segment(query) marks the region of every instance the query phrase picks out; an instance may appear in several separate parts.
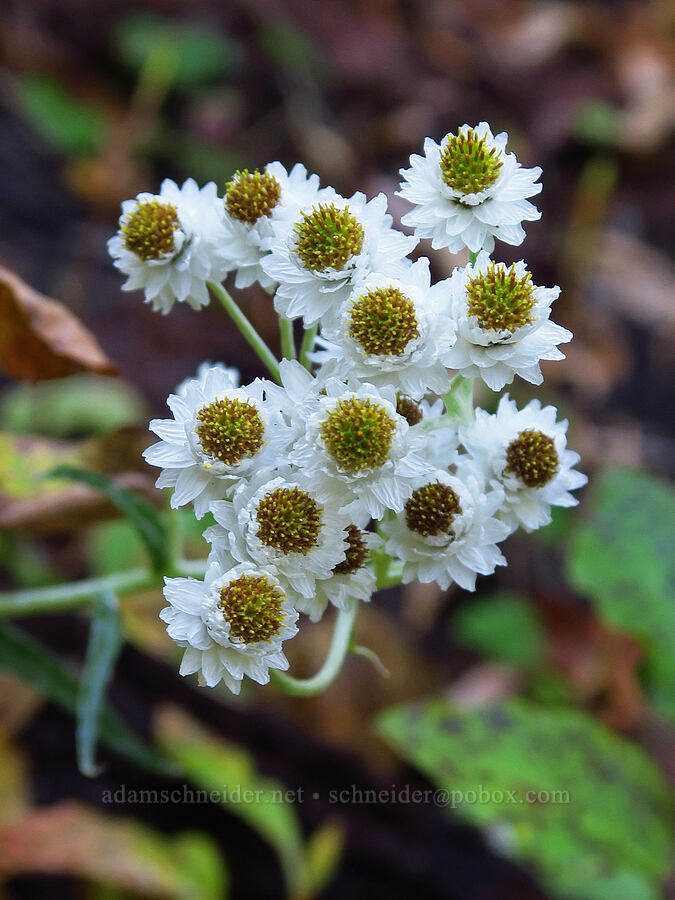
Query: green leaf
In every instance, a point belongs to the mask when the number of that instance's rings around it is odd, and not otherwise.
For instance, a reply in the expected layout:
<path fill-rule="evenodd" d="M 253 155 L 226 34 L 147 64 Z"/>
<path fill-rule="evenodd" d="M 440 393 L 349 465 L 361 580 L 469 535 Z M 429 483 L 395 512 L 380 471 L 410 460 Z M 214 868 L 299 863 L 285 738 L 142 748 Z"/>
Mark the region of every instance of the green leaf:
<path fill-rule="evenodd" d="M 76 708 L 77 719 L 76 740 L 78 767 L 81 773 L 88 777 L 95 777 L 99 771 L 94 759 L 100 719 L 106 691 L 113 675 L 116 661 L 123 642 L 119 608 L 116 596 L 109 592 L 99 595 L 93 606 L 93 615 L 85 660 L 80 680 Z"/>
<path fill-rule="evenodd" d="M 340 836 L 335 829 L 315 835 L 317 843 L 306 852 L 300 823 L 285 786 L 274 779 L 262 776 L 256 769 L 253 758 L 246 750 L 208 733 L 178 709 L 168 708 L 161 711 L 158 721 L 158 741 L 168 756 L 195 785 L 222 798 L 223 806 L 231 813 L 238 816 L 263 837 L 277 852 L 290 896 L 308 898 L 326 882 L 336 867 L 341 845 Z"/>
<path fill-rule="evenodd" d="M 8 670 L 67 711 L 75 715 L 78 699 L 78 682 L 64 667 L 58 659 L 43 646 L 25 633 L 9 625 L 0 625 L 0 669 Z M 165 761 L 137 737 L 110 707 L 104 706 L 100 711 L 99 730 L 100 738 L 108 747 L 138 766 L 166 776 L 176 773 Z"/>
<path fill-rule="evenodd" d="M 150 56 L 160 64 L 168 49 L 172 57 L 173 81 L 180 89 L 190 88 L 211 79 L 231 76 L 238 70 L 242 57 L 241 47 L 233 39 L 222 33 L 183 22 L 177 22 L 151 13 L 134 12 L 124 18 L 117 27 L 114 34 L 115 50 L 122 63 L 136 73 L 143 67 Z"/>
<path fill-rule="evenodd" d="M 590 519 L 577 531 L 572 541 L 567 561 L 568 577 L 576 589 L 591 599 L 604 619 L 614 628 L 637 638 L 643 643 L 648 654 L 646 676 L 653 702 L 661 712 L 675 717 L 675 655 L 672 651 L 672 637 L 675 632 L 675 556 L 672 549 L 672 537 L 675 532 L 675 492 L 669 483 L 648 474 L 628 469 L 612 469 L 596 482 Z"/>
<path fill-rule="evenodd" d="M 506 854 L 529 864 L 546 889 L 557 897 L 584 900 L 617 897 L 627 900 L 658 897 L 658 884 L 665 880 L 671 869 L 672 808 L 666 784 L 658 768 L 640 748 L 616 736 L 587 715 L 573 709 L 543 708 L 520 698 L 471 710 L 457 708 L 445 699 L 387 709 L 376 723 L 384 738 L 401 756 L 424 772 L 436 786 L 448 792 L 448 806 L 471 823 L 483 829 L 488 839 Z"/>
<path fill-rule="evenodd" d="M 107 475 L 68 465 L 61 465 L 47 473 L 50 478 L 61 478 L 86 484 L 101 493 L 128 518 L 137 530 L 147 549 L 155 571 L 160 572 L 168 568 L 170 548 L 166 525 L 157 511 L 146 500 L 119 484 Z"/>
<path fill-rule="evenodd" d="M 67 155 L 93 155 L 100 149 L 106 137 L 106 120 L 98 106 L 77 100 L 70 96 L 62 85 L 49 76 L 35 75 L 25 75 L 19 79 L 17 97 L 19 107 L 32 126 L 58 150 Z"/>
<path fill-rule="evenodd" d="M 321 50 L 308 34 L 302 31 L 290 20 L 276 16 L 267 16 L 262 21 L 259 37 L 260 46 L 265 55 L 279 66 L 279 68 L 303 82 L 313 86 L 324 77 L 326 66 L 326 62 Z"/>
<path fill-rule="evenodd" d="M 517 593 L 504 591 L 470 601 L 459 611 L 453 622 L 453 635 L 460 644 L 478 652 L 488 658 L 518 665 L 532 665 L 540 659 L 545 649 L 545 633 L 530 603 Z"/>

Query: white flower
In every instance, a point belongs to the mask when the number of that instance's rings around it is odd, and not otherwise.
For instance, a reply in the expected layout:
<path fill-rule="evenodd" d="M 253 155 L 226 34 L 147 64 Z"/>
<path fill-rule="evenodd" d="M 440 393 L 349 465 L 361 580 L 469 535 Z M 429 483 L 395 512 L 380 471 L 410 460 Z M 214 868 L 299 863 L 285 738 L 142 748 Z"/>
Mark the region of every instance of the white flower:
<path fill-rule="evenodd" d="M 550 320 L 551 305 L 561 292 L 559 287 L 547 288 L 534 285 L 524 262 L 520 261 L 509 267 L 502 263 L 493 263 L 486 252 L 480 252 L 474 265 L 455 269 L 451 277 L 435 285 L 433 291 L 440 307 L 446 309 L 456 322 L 457 341 L 443 356 L 444 364 L 468 378 L 480 377 L 495 392 L 512 382 L 515 374 L 532 384 L 540 384 L 543 379 L 539 365 L 540 360 L 559 360 L 565 357 L 556 345 L 572 340 L 571 332 Z"/>
<path fill-rule="evenodd" d="M 299 479 L 315 491 L 318 498 L 349 517 L 353 524 L 362 527 L 372 518 L 380 518 L 386 510 L 400 511 L 412 490 L 413 479 L 434 468 L 423 455 L 426 442 L 424 433 L 411 429 L 405 418 L 396 412 L 396 398 L 393 390 L 385 389 L 378 390 L 368 383 L 352 391 L 335 380 L 328 380 L 325 387 L 326 395 L 320 397 L 313 412 L 308 416 L 304 435 L 298 440 L 289 456 L 290 462 L 300 468 Z"/>
<path fill-rule="evenodd" d="M 338 608 L 346 610 L 353 601 L 369 602 L 376 587 L 376 575 L 373 567 L 368 564 L 368 557 L 375 550 L 381 547 L 382 541 L 379 536 L 371 532 L 365 532 L 353 525 L 348 525 L 346 531 L 348 546 L 345 560 L 337 565 L 329 578 L 316 582 L 316 594 L 297 609 L 308 614 L 311 621 L 319 621 L 329 603 Z"/>
<path fill-rule="evenodd" d="M 376 386 L 392 385 L 401 393 L 419 401 L 427 392 L 444 393 L 449 389 L 449 377 L 441 359 L 455 341 L 454 326 L 451 318 L 433 303 L 428 259 L 422 258 L 413 264 L 401 278 L 394 278 L 389 273 L 368 275 L 354 290 L 333 321 L 324 326 L 319 343 L 324 349 L 313 355 L 317 362 L 335 360 L 334 372 L 339 378 L 369 382 Z"/>
<path fill-rule="evenodd" d="M 224 200 L 225 210 L 224 226 L 225 232 L 225 251 L 228 271 L 235 270 L 235 287 L 244 289 L 257 281 L 267 290 L 272 290 L 276 285 L 276 281 L 265 273 L 260 263 L 266 252 L 264 245 L 272 236 L 272 222 L 284 211 L 289 215 L 289 210 L 318 203 L 319 189 L 319 179 L 317 175 L 308 176 L 306 168 L 298 162 L 289 172 L 278 162 L 272 162 L 266 166 L 263 172 L 237 172 L 227 186 Z"/>
<path fill-rule="evenodd" d="M 165 420 L 155 419 L 150 422 L 150 428 L 161 440 L 147 449 L 143 454 L 147 462 L 163 469 L 156 483 L 159 488 L 174 487 L 171 504 L 174 509 L 194 501 L 195 513 L 199 519 L 207 512 L 210 501 L 226 497 L 242 477 L 249 477 L 256 468 L 276 466 L 285 453 L 290 434 L 275 406 L 264 399 L 265 382 L 259 379 L 244 387 L 235 387 L 232 374 L 222 367 L 215 366 L 197 378 L 182 384 L 180 394 L 171 394 L 166 402 L 175 418 Z"/>
<path fill-rule="evenodd" d="M 411 263 L 405 257 L 417 245 L 417 239 L 403 234 L 392 228 L 392 218 L 387 212 L 387 199 L 383 193 L 368 202 L 362 193 L 356 193 L 349 199 L 343 198 L 331 188 L 321 189 L 316 202 L 301 209 L 280 213 L 278 218 L 272 221 L 273 236 L 268 243 L 270 253 L 261 260 L 262 268 L 269 277 L 279 284 L 274 300 L 276 311 L 289 318 L 302 317 L 308 327 L 330 313 L 335 314 L 341 303 L 347 299 L 354 285 L 372 271 L 383 271 L 395 276 L 402 275 Z"/>
<path fill-rule="evenodd" d="M 521 526 L 527 531 L 535 530 L 551 522 L 551 506 L 572 507 L 579 501 L 568 492 L 587 484 L 587 477 L 573 468 L 581 458 L 577 453 L 566 449 L 567 420 L 556 421 L 557 411 L 554 406 L 541 407 L 539 400 L 533 400 L 519 412 L 515 402 L 505 395 L 501 399 L 495 416 L 476 408 L 474 425 L 460 430 L 460 440 L 492 485 L 501 484 L 504 490 L 504 502 L 498 513 L 499 517 L 509 525 L 512 531 Z"/>
<path fill-rule="evenodd" d="M 403 224 L 413 227 L 418 238 L 430 238 L 434 249 L 448 248 L 452 252 L 460 252 L 465 245 L 473 253 L 483 249 L 492 253 L 495 237 L 513 245 L 519 245 L 526 235 L 520 222 L 538 220 L 542 214 L 526 198 L 540 193 L 542 186 L 535 183 L 541 174 L 541 168 L 523 169 L 513 153 L 505 152 L 508 136 L 504 131 L 494 137 L 487 123 L 483 122 L 473 128 L 465 124 L 454 134 L 447 134 L 439 144 L 430 138 L 424 140 L 424 156 L 413 154 L 410 158 L 411 168 L 399 170 L 404 179 L 399 194 L 416 206 L 402 218 Z"/>
<path fill-rule="evenodd" d="M 221 371 L 229 383 L 228 387 L 239 387 L 240 383 L 240 372 L 234 367 L 230 367 L 226 366 L 222 363 L 214 363 L 206 361 L 199 365 L 195 376 L 191 376 L 183 380 L 175 389 L 175 393 L 184 398 L 188 390 L 196 379 L 202 387 L 209 381 L 211 370 L 216 369 Z"/>
<path fill-rule="evenodd" d="M 393 519 L 382 521 L 380 528 L 385 538 L 385 551 L 403 562 L 403 582 L 408 583 L 416 579 L 424 583 L 435 581 L 445 590 L 454 582 L 466 590 L 475 590 L 476 574 L 488 575 L 493 573 L 497 565 L 506 565 L 506 560 L 496 545 L 510 534 L 509 526 L 494 517 L 503 500 L 503 491 L 499 485 L 487 491 L 479 472 L 467 462 L 459 466 L 456 476 L 440 469 L 416 483 L 416 488 L 402 512 Z"/>
<path fill-rule="evenodd" d="M 184 302 L 197 309 L 210 303 L 206 284 L 208 280 L 221 281 L 228 269 L 223 254 L 225 233 L 223 228 L 224 210 L 218 197 L 215 183 L 211 182 L 200 190 L 194 179 L 188 179 L 180 189 L 173 181 L 166 179 L 162 183 L 159 195 L 141 193 L 133 200 L 123 201 L 118 233 L 107 242 L 115 267 L 128 276 L 122 290 L 144 289 L 146 302 L 151 303 L 154 310 L 167 314 L 175 301 Z"/>
<path fill-rule="evenodd" d="M 269 682 L 269 668 L 286 670 L 289 665 L 282 648 L 283 641 L 293 637 L 297 632 L 297 614 L 273 570 L 245 564 L 223 571 L 212 556 L 203 582 L 192 578 L 165 578 L 164 594 L 169 605 L 158 614 L 167 625 L 167 634 L 180 646 L 186 648 L 180 667 L 180 674 L 184 676 L 198 672 L 200 683 L 213 688 L 222 680 L 233 693 L 238 695 L 244 675 L 261 684 Z"/>
<path fill-rule="evenodd" d="M 349 521 L 318 500 L 311 493 L 300 486 L 289 469 L 284 469 L 274 478 L 263 470 L 249 484 L 244 484 L 235 492 L 231 501 L 216 501 L 211 504 L 211 510 L 218 524 L 206 530 L 204 538 L 226 551 L 236 563 L 251 561 L 263 567 L 271 565 L 300 597 L 309 598 L 314 596 L 316 580 L 329 577 L 334 567 L 345 560 L 345 552 L 348 546 L 345 529 Z"/>

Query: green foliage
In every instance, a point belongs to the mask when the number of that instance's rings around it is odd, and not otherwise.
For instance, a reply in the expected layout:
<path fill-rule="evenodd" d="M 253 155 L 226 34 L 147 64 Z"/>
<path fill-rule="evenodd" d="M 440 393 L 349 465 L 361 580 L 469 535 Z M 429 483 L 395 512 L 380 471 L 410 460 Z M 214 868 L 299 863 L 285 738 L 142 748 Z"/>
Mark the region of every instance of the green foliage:
<path fill-rule="evenodd" d="M 659 883 L 667 877 L 670 868 L 671 810 L 666 784 L 657 768 L 641 749 L 616 736 L 585 714 L 571 709 L 543 708 L 521 699 L 470 710 L 457 708 L 448 701 L 440 699 L 414 705 L 389 708 L 379 717 L 378 728 L 387 741 L 402 757 L 422 770 L 439 788 L 449 791 L 449 805 L 470 822 L 484 829 L 488 838 L 499 845 L 501 851 L 530 864 L 543 885 L 557 897 L 584 900 L 620 897 L 625 900 L 657 900 Z M 479 792 L 475 801 L 471 796 L 470 791 Z"/>
<path fill-rule="evenodd" d="M 70 480 L 85 484 L 103 494 L 133 524 L 146 547 L 153 564 L 155 571 L 162 572 L 168 568 L 170 549 L 166 523 L 155 509 L 143 498 L 117 483 L 115 480 L 104 474 L 90 471 L 73 466 L 63 465 L 52 470 L 48 473 L 50 477 Z"/>
<path fill-rule="evenodd" d="M 596 482 L 590 519 L 575 533 L 568 558 L 568 576 L 573 586 L 593 601 L 602 617 L 613 627 L 642 641 L 648 653 L 647 680 L 656 708 L 675 718 L 675 655 L 672 650 L 672 639 L 675 632 L 675 557 L 672 547 L 672 537 L 675 532 L 675 491 L 668 483 L 645 473 L 626 469 L 613 469 Z"/>
<path fill-rule="evenodd" d="M 135 389 L 120 379 L 84 374 L 78 374 L 67 377 L 31 384 L 17 384 L 9 387 L 0 401 L 0 420 L 4 429 L 20 433 L 38 434 L 58 438 L 65 438 L 82 435 L 108 434 L 132 425 L 145 425 L 147 419 L 145 403 Z"/>
<path fill-rule="evenodd" d="M 341 856 L 342 832 L 334 825 L 328 822 L 314 834 L 306 849 L 300 824 L 292 803 L 287 797 L 287 790 L 281 782 L 262 776 L 257 770 L 253 759 L 246 750 L 207 733 L 177 710 L 168 709 L 160 715 L 158 731 L 159 742 L 168 756 L 198 788 L 223 796 L 223 805 L 261 835 L 275 850 L 279 857 L 290 897 L 310 898 L 330 880 Z"/>
<path fill-rule="evenodd" d="M 143 544 L 136 529 L 125 519 L 99 523 L 86 532 L 86 551 L 90 572 L 93 577 L 105 576 L 142 565 L 145 559 Z"/>
<path fill-rule="evenodd" d="M 577 108 L 573 125 L 573 132 L 577 138 L 589 144 L 604 147 L 611 147 L 616 145 L 621 132 L 620 111 L 613 105 L 595 98 L 588 98 Z"/>
<path fill-rule="evenodd" d="M 545 634 L 532 606 L 520 594 L 504 591 L 471 601 L 459 611 L 453 623 L 453 635 L 459 643 L 489 658 L 519 665 L 532 665 L 540 659 L 545 649 Z"/>
<path fill-rule="evenodd" d="M 151 13 L 133 12 L 120 21 L 114 33 L 114 47 L 119 60 L 134 73 L 140 71 L 150 58 L 154 64 L 170 66 L 173 83 L 183 89 L 188 89 L 214 78 L 224 78 L 232 75 L 238 70 L 242 56 L 240 46 L 228 36 L 188 23 L 174 21 Z"/>
<path fill-rule="evenodd" d="M 51 652 L 25 633 L 8 625 L 1 625 L 0 630 L 0 668 L 9 671 L 70 713 L 76 713 L 79 688 L 77 681 Z M 171 767 L 133 733 L 111 708 L 103 706 L 100 713 L 99 724 L 100 739 L 113 750 L 142 768 L 164 775 L 173 774 Z"/>
<path fill-rule="evenodd" d="M 79 686 L 76 708 L 76 740 L 78 767 L 81 773 L 88 777 L 95 777 L 99 772 L 94 759 L 100 719 L 106 692 L 114 673 L 115 664 L 123 641 L 120 614 L 116 596 L 111 593 L 103 593 L 95 600 L 86 655 Z"/>
<path fill-rule="evenodd" d="M 326 63 L 321 51 L 314 41 L 289 20 L 281 17 L 266 17 L 262 25 L 259 37 L 260 46 L 264 53 L 284 71 L 308 85 L 314 85 L 324 74 Z"/>
<path fill-rule="evenodd" d="M 93 155 L 100 149 L 106 137 L 106 118 L 97 106 L 74 99 L 61 84 L 50 76 L 32 75 L 22 76 L 18 82 L 17 101 L 24 115 L 30 123 L 54 148 L 67 155 Z"/>

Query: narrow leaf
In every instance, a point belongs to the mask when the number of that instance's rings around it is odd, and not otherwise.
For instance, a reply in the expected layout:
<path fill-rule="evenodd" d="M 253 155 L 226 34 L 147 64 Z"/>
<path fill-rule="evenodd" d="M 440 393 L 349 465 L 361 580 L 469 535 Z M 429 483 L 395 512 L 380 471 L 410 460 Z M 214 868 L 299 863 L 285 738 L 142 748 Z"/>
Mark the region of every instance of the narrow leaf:
<path fill-rule="evenodd" d="M 61 478 L 85 484 L 103 494 L 135 527 L 144 543 L 156 571 L 161 571 L 167 568 L 168 561 L 169 541 L 166 526 L 159 514 L 148 501 L 121 485 L 115 480 L 104 474 L 68 465 L 60 465 L 46 474 L 53 478 Z"/>
<path fill-rule="evenodd" d="M 0 669 L 9 670 L 68 712 L 75 713 L 77 708 L 78 682 L 54 655 L 39 643 L 22 631 L 9 625 L 1 625 L 0 630 Z M 101 741 L 114 751 L 138 766 L 165 776 L 175 774 L 175 770 L 131 731 L 126 724 L 107 704 L 100 710 L 99 733 Z"/>
<path fill-rule="evenodd" d="M 93 614 L 84 666 L 80 680 L 76 709 L 77 717 L 76 738 L 78 765 L 81 773 L 88 777 L 95 777 L 99 771 L 95 763 L 95 751 L 101 715 L 106 691 L 114 672 L 114 667 L 122 645 L 121 619 L 117 599 L 110 591 L 100 595 L 94 603 Z"/>

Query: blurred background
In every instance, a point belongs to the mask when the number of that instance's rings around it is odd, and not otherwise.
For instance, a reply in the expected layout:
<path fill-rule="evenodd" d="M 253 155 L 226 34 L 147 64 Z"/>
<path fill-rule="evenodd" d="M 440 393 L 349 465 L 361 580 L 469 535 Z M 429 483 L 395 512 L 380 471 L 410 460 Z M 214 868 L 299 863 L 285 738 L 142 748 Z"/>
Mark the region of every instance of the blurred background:
<path fill-rule="evenodd" d="M 673 244 L 675 84 L 673 74 L 675 10 L 668 1 L 548 2 L 481 0 L 160 0 L 143 4 L 118 0 L 4 0 L 0 14 L 0 263 L 35 289 L 63 303 L 97 338 L 103 353 L 77 332 L 78 361 L 48 352 L 30 322 L 30 300 L 9 276 L 0 285 L 0 589 L 33 588 L 138 565 L 144 550 L 134 531 L 92 490 L 39 476 L 59 461 L 112 474 L 161 508 L 154 476 L 141 461 L 150 416 L 164 416 L 166 395 L 205 359 L 237 365 L 245 381 L 261 373 L 257 361 L 215 304 L 199 313 L 177 305 L 167 318 L 152 313 L 139 294 L 126 294 L 105 250 L 123 200 L 168 178 L 225 184 L 236 169 L 300 161 L 343 194 L 386 192 L 396 222 L 408 207 L 394 193 L 410 153 L 464 124 L 487 120 L 526 166 L 542 165 L 541 221 L 529 224 L 522 248 L 497 243 L 495 259 L 526 259 L 537 283 L 563 287 L 553 318 L 576 333 L 564 363 L 545 363 L 542 388 L 516 382 L 511 393 L 521 404 L 536 395 L 570 418 L 570 440 L 591 480 L 580 505 L 534 536 L 515 535 L 504 548 L 510 566 L 479 582 L 477 595 L 422 585 L 384 592 L 358 616 L 357 641 L 374 649 L 390 675 L 354 656 L 322 697 L 299 701 L 254 685 L 239 698 L 200 688 L 176 675 L 178 654 L 156 617 L 163 600 L 157 591 L 122 599 L 125 642 L 109 692 L 110 718 L 101 733 L 100 770 L 88 779 L 77 770 L 72 706 L 89 632 L 85 613 L 28 618 L 0 634 L 0 898 L 229 897 L 262 900 L 289 897 L 556 898 L 646 900 L 675 895 L 670 865 L 670 784 L 675 774 L 675 581 L 669 537 L 673 532 L 672 339 L 675 327 Z M 288 649 L 294 673 L 312 674 L 326 653 L 332 621 L 306 627 Z M 263 792 L 259 802 L 158 802 L 143 791 L 221 788 L 226 784 Z M 269 296 L 253 288 L 239 298 L 256 327 L 276 350 L 279 342 Z M 413 799 L 404 789 L 478 790 L 490 789 L 492 800 L 457 803 L 455 810 Z M 180 524 L 191 555 L 204 555 L 199 526 L 186 513 Z M 508 789 L 544 791 L 537 802 L 510 805 L 493 798 Z M 465 260 L 443 252 L 431 256 L 437 279 Z M 393 791 L 392 798 L 371 803 L 362 791 Z M 492 410 L 496 398 L 485 390 L 477 402 Z"/>

